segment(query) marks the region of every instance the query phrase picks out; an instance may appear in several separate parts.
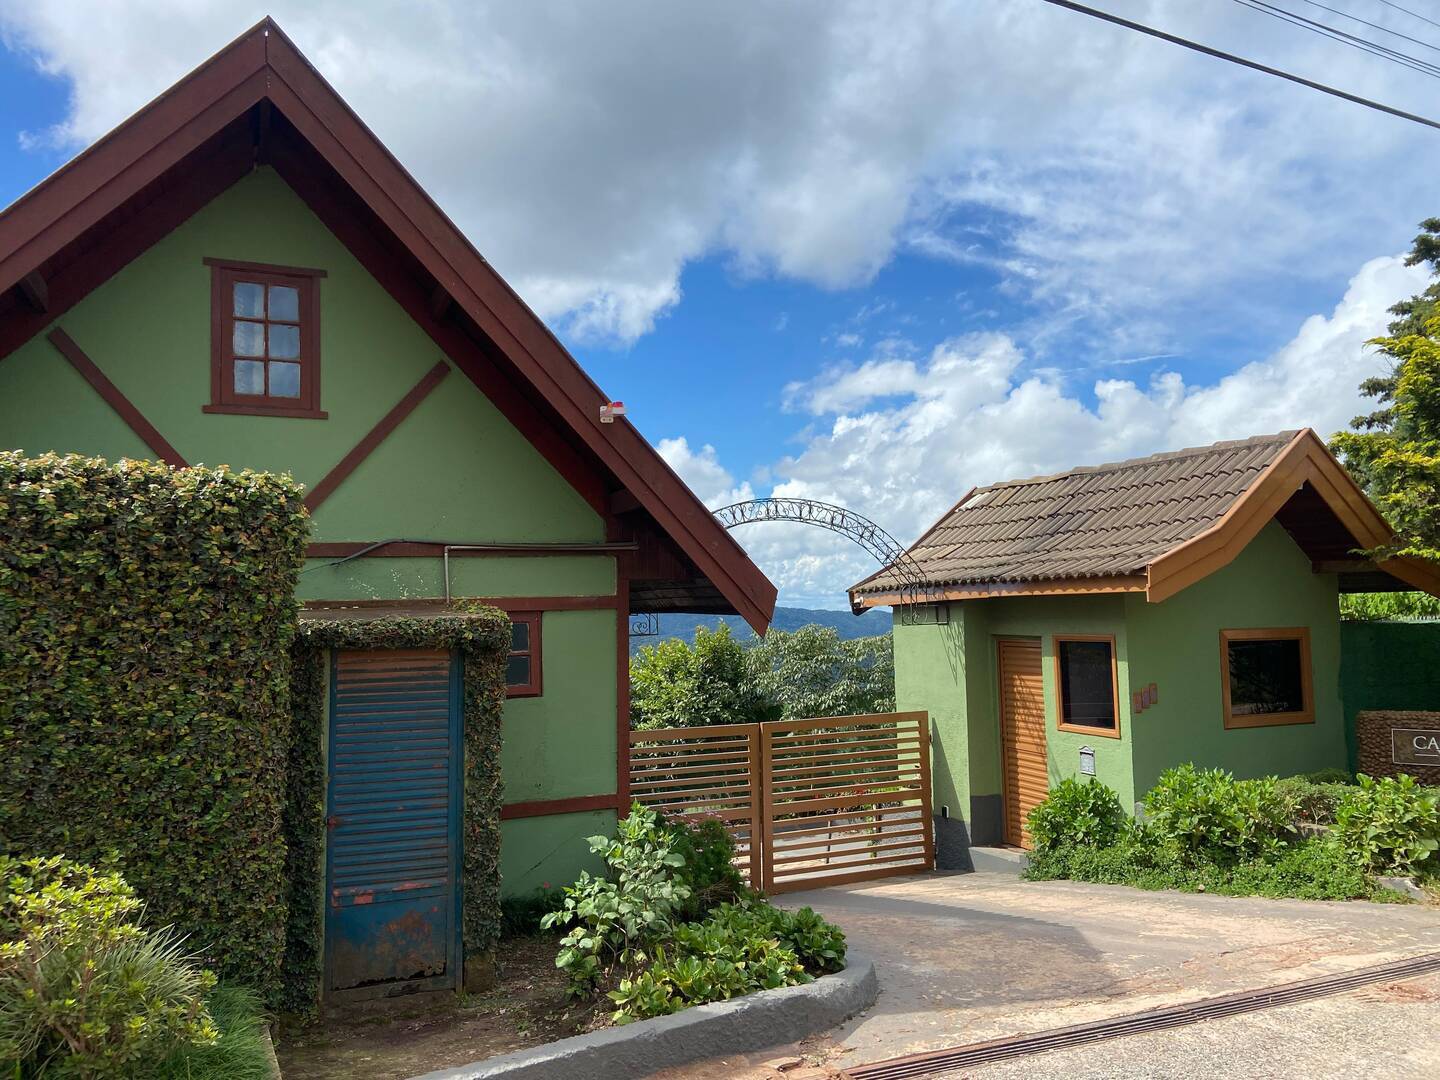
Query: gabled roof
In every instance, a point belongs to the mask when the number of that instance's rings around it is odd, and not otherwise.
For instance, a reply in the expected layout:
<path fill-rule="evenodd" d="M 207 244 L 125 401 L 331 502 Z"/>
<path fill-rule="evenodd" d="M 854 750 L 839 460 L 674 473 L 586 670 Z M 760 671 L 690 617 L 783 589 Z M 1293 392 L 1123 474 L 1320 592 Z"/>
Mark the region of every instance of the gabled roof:
<path fill-rule="evenodd" d="M 960 599 L 995 595 L 1142 592 L 1159 602 L 1230 562 L 1268 521 L 1278 519 L 1311 557 L 1315 569 L 1341 573 L 1342 584 L 1356 589 L 1419 588 L 1440 594 L 1440 571 L 1421 560 L 1391 559 L 1378 566 L 1352 554 L 1388 543 L 1393 535 L 1381 516 L 1312 429 L 1261 436 L 977 488 L 968 493 L 907 552 L 929 597 Z M 865 606 L 906 602 L 906 577 L 889 567 L 851 588 L 852 600 Z"/>
<path fill-rule="evenodd" d="M 0 359 L 8 354 L 259 163 L 271 165 L 443 349 L 602 514 L 611 519 L 642 517 L 676 548 L 660 561 L 690 578 L 667 581 L 656 591 L 656 603 L 682 609 L 687 595 L 697 597 L 703 611 L 732 609 L 762 633 L 773 612 L 777 590 L 628 420 L 600 424 L 600 406 L 609 400 L 549 331 L 268 17 L 0 214 Z"/>

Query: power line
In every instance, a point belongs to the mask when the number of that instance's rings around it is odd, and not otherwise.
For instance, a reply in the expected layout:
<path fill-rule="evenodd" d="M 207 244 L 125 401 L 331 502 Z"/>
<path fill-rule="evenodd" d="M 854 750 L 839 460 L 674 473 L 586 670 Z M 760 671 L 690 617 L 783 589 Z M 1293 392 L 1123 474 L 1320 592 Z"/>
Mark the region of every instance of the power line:
<path fill-rule="evenodd" d="M 1411 10 L 1389 0 L 1379 0 L 1379 2 L 1392 9 L 1400 11 L 1431 25 L 1440 28 L 1440 22 L 1431 19 L 1426 16 Z"/>
<path fill-rule="evenodd" d="M 1440 79 L 1440 67 L 1430 61 L 1401 52 L 1359 36 L 1324 24 L 1262 0 L 1233 0 L 1238 4 L 1290 24 L 1404 67 Z"/>
<path fill-rule="evenodd" d="M 1307 4 L 1379 31 L 1411 42 L 1440 53 L 1440 47 L 1423 40 L 1358 17 L 1336 8 L 1331 7 L 1316 0 L 1302 0 Z"/>
<path fill-rule="evenodd" d="M 1381 112 L 1435 129 L 1440 131 L 1440 122 L 1369 99 L 1233 54 L 1130 20 L 1069 0 L 1041 0 L 1046 3 L 1095 18 L 1219 59 L 1270 75 Z"/>

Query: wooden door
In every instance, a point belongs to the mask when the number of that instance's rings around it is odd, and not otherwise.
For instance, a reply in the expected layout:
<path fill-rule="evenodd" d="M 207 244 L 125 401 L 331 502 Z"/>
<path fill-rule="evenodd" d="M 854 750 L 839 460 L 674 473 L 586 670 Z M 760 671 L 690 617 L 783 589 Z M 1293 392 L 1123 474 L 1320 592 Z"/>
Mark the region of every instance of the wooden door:
<path fill-rule="evenodd" d="M 1007 844 L 1030 846 L 1030 837 L 1025 822 L 1029 812 L 1048 795 L 1048 772 L 1046 750 L 1046 726 L 1040 645 L 1038 641 L 1005 639 L 999 642 L 999 691 L 1004 813 L 1003 837 Z"/>
<path fill-rule="evenodd" d="M 448 652 L 429 650 L 337 651 L 332 666 L 328 799 L 326 989 L 370 996 L 405 989 L 443 989 L 457 986 L 461 967 L 458 904 L 460 777 L 460 665 Z"/>

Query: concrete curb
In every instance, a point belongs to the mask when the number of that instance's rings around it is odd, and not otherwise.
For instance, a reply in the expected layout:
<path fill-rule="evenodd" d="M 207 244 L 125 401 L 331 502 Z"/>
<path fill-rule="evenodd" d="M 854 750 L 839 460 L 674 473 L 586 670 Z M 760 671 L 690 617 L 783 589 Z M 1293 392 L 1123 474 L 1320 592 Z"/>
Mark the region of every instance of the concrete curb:
<path fill-rule="evenodd" d="M 754 1051 L 791 1042 L 833 1027 L 875 1003 L 879 989 L 872 960 L 850 951 L 846 969 L 805 985 L 757 992 L 739 998 L 694 1007 L 675 1014 L 601 1030 L 454 1068 L 427 1073 L 412 1080 L 574 1080 L 632 1080 L 657 1070 L 724 1055 Z"/>

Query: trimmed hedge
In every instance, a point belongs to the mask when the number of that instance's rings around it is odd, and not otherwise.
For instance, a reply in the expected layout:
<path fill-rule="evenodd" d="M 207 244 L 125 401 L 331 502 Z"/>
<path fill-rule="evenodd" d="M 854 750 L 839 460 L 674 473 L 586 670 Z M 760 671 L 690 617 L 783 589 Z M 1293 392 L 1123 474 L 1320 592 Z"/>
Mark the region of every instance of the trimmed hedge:
<path fill-rule="evenodd" d="M 287 478 L 257 473 L 49 455 L 34 459 L 0 451 L 0 845 L 6 853 L 56 855 L 119 869 L 147 904 L 151 924 L 175 923 L 225 978 L 276 994 L 285 928 L 285 845 L 281 828 L 290 735 L 290 645 L 295 625 L 295 587 L 308 533 L 300 488 Z"/>
<path fill-rule="evenodd" d="M 385 617 L 373 620 L 327 617 L 302 619 L 295 645 L 293 694 L 295 725 L 290 755 L 291 782 L 286 817 L 292 853 L 288 868 L 290 907 L 287 936 L 285 1004 L 296 1012 L 313 1012 L 321 980 L 324 914 L 324 816 L 323 749 L 325 742 L 326 691 L 325 650 L 429 648 L 459 650 L 463 664 L 464 802 L 462 814 L 462 925 L 466 986 L 475 988 L 489 981 L 503 921 L 500 900 L 500 821 L 503 787 L 500 771 L 501 724 L 505 698 L 505 668 L 511 637 L 510 618 L 498 609 L 469 603 L 463 610 L 427 618 Z"/>

